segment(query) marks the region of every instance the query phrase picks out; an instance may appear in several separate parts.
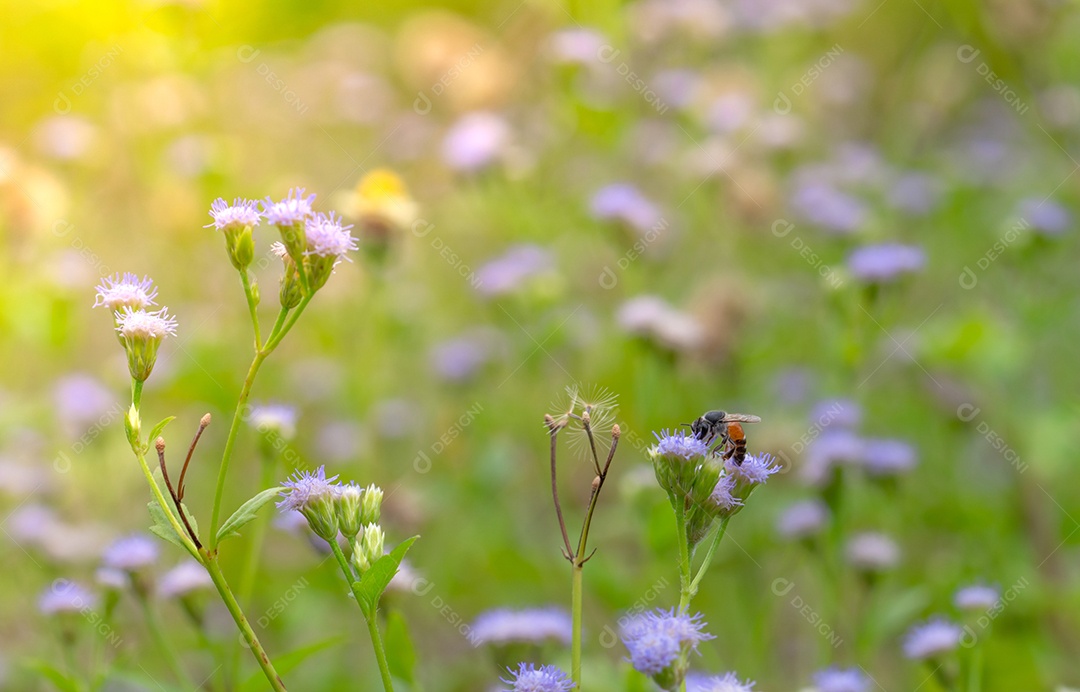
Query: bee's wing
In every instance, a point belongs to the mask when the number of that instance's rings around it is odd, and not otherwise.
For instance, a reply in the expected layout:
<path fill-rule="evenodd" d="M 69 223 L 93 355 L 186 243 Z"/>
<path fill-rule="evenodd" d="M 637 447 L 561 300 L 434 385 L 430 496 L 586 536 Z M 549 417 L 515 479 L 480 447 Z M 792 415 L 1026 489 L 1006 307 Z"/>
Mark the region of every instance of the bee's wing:
<path fill-rule="evenodd" d="M 728 413 L 725 417 L 725 422 L 737 422 L 754 423 L 761 422 L 761 418 L 755 415 L 745 414 L 738 414 Z"/>

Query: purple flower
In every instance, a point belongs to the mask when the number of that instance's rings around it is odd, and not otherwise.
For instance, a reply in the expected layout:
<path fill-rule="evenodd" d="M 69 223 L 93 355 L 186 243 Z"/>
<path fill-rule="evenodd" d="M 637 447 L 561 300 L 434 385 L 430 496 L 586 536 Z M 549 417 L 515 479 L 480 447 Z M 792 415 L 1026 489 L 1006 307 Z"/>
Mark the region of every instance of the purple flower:
<path fill-rule="evenodd" d="M 904 639 L 903 646 L 904 655 L 909 659 L 922 660 L 935 657 L 953 650 L 960 644 L 963 630 L 957 625 L 941 618 L 934 618 L 924 623 L 920 623 L 909 630 Z"/>
<path fill-rule="evenodd" d="M 158 545 L 151 537 L 141 534 L 134 534 L 115 541 L 105 549 L 102 559 L 104 566 L 125 571 L 135 571 L 153 564 L 158 558 Z"/>
<path fill-rule="evenodd" d="M 674 609 L 667 611 L 658 609 L 631 617 L 622 627 L 621 637 L 630 654 L 630 662 L 637 671 L 652 676 L 658 675 L 671 666 L 684 650 L 696 650 L 699 642 L 714 638 L 701 630 L 705 625 L 700 614 L 692 616 L 685 614 L 676 615 Z"/>
<path fill-rule="evenodd" d="M 791 505 L 781 514 L 777 522 L 777 531 L 782 537 L 790 539 L 798 539 L 810 536 L 820 531 L 828 520 L 829 514 L 827 507 L 820 500 L 805 500 Z"/>
<path fill-rule="evenodd" d="M 318 213 L 307 218 L 305 229 L 308 248 L 306 254 L 338 259 L 349 259 L 346 254 L 359 248 L 358 242 L 349 232 L 353 225 L 342 225 L 342 219 L 332 212 L 328 214 Z"/>
<path fill-rule="evenodd" d="M 53 395 L 58 419 L 64 424 L 66 430 L 75 435 L 85 432 L 86 428 L 101 421 L 116 404 L 116 396 L 97 379 L 87 374 L 78 373 L 66 376 L 58 380 L 54 386 Z"/>
<path fill-rule="evenodd" d="M 996 606 L 1000 600 L 1000 593 L 998 589 L 991 586 L 978 584 L 959 589 L 954 596 L 953 603 L 959 609 L 973 611 L 986 611 Z"/>
<path fill-rule="evenodd" d="M 304 188 L 292 188 L 286 198 L 276 203 L 268 197 L 262 203 L 262 213 L 270 224 L 277 226 L 286 227 L 304 223 L 313 213 L 312 208 L 316 195 L 312 194 L 304 197 Z"/>
<path fill-rule="evenodd" d="M 837 667 L 831 667 L 813 674 L 813 680 L 817 692 L 870 692 L 870 681 L 864 673 L 857 668 L 842 669 Z"/>
<path fill-rule="evenodd" d="M 141 310 L 155 304 L 154 299 L 157 295 L 157 291 L 149 277 L 144 277 L 140 280 L 135 274 L 125 273 L 104 278 L 96 288 L 96 297 L 93 307 L 103 306 L 113 313 L 126 309 Z"/>
<path fill-rule="evenodd" d="M 894 540 L 885 534 L 874 532 L 862 532 L 851 537 L 845 547 L 845 554 L 848 561 L 856 568 L 868 572 L 880 572 L 896 566 L 900 559 L 900 549 Z"/>
<path fill-rule="evenodd" d="M 702 82 L 701 76 L 692 70 L 684 69 L 661 70 L 652 76 L 651 85 L 658 96 L 661 103 L 668 104 L 677 109 L 682 109 L 692 104 Z"/>
<path fill-rule="evenodd" d="M 590 211 L 597 219 L 621 221 L 642 234 L 661 225 L 663 221 L 659 208 L 645 197 L 641 193 L 635 186 L 627 183 L 614 183 L 598 190 L 594 195 L 590 203 Z"/>
<path fill-rule="evenodd" d="M 126 571 L 109 567 L 100 567 L 95 572 L 95 582 L 106 589 L 119 591 L 127 588 L 131 583 L 129 575 Z"/>
<path fill-rule="evenodd" d="M 212 588 L 213 584 L 212 580 L 204 567 L 193 560 L 185 560 L 163 575 L 158 585 L 157 592 L 159 597 L 166 598 L 183 597 L 195 591 Z"/>
<path fill-rule="evenodd" d="M 709 502 L 720 509 L 722 513 L 731 513 L 738 507 L 743 506 L 743 501 L 734 495 L 736 480 L 732 475 L 726 474 L 720 477 L 709 497 Z"/>
<path fill-rule="evenodd" d="M 854 251 L 848 256 L 847 265 L 849 270 L 856 278 L 868 283 L 882 283 L 894 280 L 903 274 L 921 271 L 927 262 L 925 252 L 919 247 L 894 243 L 884 243 L 865 246 Z"/>
<path fill-rule="evenodd" d="M 448 131 L 442 143 L 442 156 L 448 166 L 457 170 L 469 172 L 481 169 L 492 163 L 504 150 L 509 140 L 510 130 L 505 120 L 496 114 L 488 112 L 474 112 L 462 116 Z"/>
<path fill-rule="evenodd" d="M 594 65 L 600 50 L 605 46 L 607 39 L 599 32 L 585 28 L 571 28 L 558 31 L 548 37 L 547 46 L 549 54 L 554 62 L 561 63 L 576 63 L 587 66 Z"/>
<path fill-rule="evenodd" d="M 845 464 L 856 464 L 862 460 L 863 441 L 857 434 L 844 429 L 828 429 L 808 445 L 805 457 L 799 471 L 801 479 L 808 484 L 816 487 L 824 485 L 828 482 L 834 469 Z"/>
<path fill-rule="evenodd" d="M 517 611 L 503 608 L 487 611 L 476 618 L 471 627 L 471 640 L 475 644 L 505 644 L 515 642 L 534 642 L 539 643 L 549 639 L 557 640 L 564 644 L 570 644 L 572 637 L 572 626 L 570 614 L 559 608 L 547 608 L 525 609 Z"/>
<path fill-rule="evenodd" d="M 92 609 L 97 606 L 98 598 L 79 583 L 65 579 L 56 579 L 40 596 L 38 602 L 38 609 L 45 615 L 80 612 L 86 609 Z"/>
<path fill-rule="evenodd" d="M 673 307 L 661 298 L 651 295 L 642 295 L 630 299 L 623 303 L 618 310 L 616 319 L 620 327 L 629 333 L 653 339 L 661 345 L 676 351 L 688 351 L 700 347 L 705 337 L 704 328 L 696 318 Z"/>
<path fill-rule="evenodd" d="M 430 360 L 433 368 L 440 378 L 449 382 L 462 382 L 472 377 L 490 358 L 490 350 L 485 340 L 475 335 L 466 335 L 442 342 L 433 347 L 430 353 Z"/>
<path fill-rule="evenodd" d="M 781 467 L 773 463 L 772 455 L 764 453 L 756 455 L 747 455 L 741 464 L 736 464 L 733 458 L 726 461 L 725 467 L 728 474 L 741 484 L 746 485 L 755 485 L 764 484 L 770 476 L 780 471 Z"/>
<path fill-rule="evenodd" d="M 706 677 L 695 676 L 692 685 L 690 676 L 687 677 L 687 692 L 752 692 L 755 682 L 748 680 L 741 683 L 734 672 L 728 672 L 722 676 Z"/>
<path fill-rule="evenodd" d="M 709 128 L 721 134 L 727 134 L 738 130 L 746 124 L 754 113 L 755 107 L 753 98 L 748 93 L 737 91 L 729 91 L 716 98 L 709 107 L 706 118 Z"/>
<path fill-rule="evenodd" d="M 688 431 L 676 431 L 672 433 L 665 429 L 658 432 L 652 432 L 659 443 L 649 451 L 651 456 L 662 456 L 672 459 L 690 460 L 695 457 L 703 457 L 708 454 L 709 446 Z"/>
<path fill-rule="evenodd" d="M 562 670 L 552 665 L 545 665 L 538 668 L 534 664 L 520 663 L 517 671 L 508 668 L 511 678 L 501 680 L 511 686 L 506 692 L 568 692 L 574 689 L 574 684 L 571 678 Z"/>
<path fill-rule="evenodd" d="M 1065 207 L 1048 199 L 1044 200 L 1033 197 L 1022 200 L 1018 207 L 1018 215 L 1029 223 L 1034 230 L 1048 236 L 1058 236 L 1073 226 L 1073 217 Z"/>
<path fill-rule="evenodd" d="M 536 245 L 523 244 L 511 247 L 505 253 L 481 266 L 476 273 L 477 281 L 477 290 L 483 295 L 490 297 L 509 293 L 517 289 L 523 282 L 531 277 L 551 270 L 555 264 L 551 252 Z"/>
<path fill-rule="evenodd" d="M 137 341 L 154 340 L 159 341 L 168 335 L 176 336 L 177 321 L 166 313 L 167 307 L 151 312 L 142 309 L 134 310 L 129 307 L 125 307 L 123 312 L 116 312 L 115 317 L 117 321 L 116 331 L 127 341 Z"/>
<path fill-rule="evenodd" d="M 314 502 L 328 498 L 332 499 L 336 494 L 338 474 L 327 479 L 324 465 L 313 471 L 296 471 L 291 478 L 281 483 L 287 490 L 281 493 L 284 499 L 276 503 L 276 507 L 282 512 L 297 511 L 302 512 Z"/>
<path fill-rule="evenodd" d="M 857 403 L 849 399 L 836 398 L 819 401 L 812 409 L 810 417 L 813 424 L 823 429 L 833 425 L 844 428 L 853 428 L 858 426 L 862 418 L 862 409 Z"/>
<path fill-rule="evenodd" d="M 916 451 L 911 445 L 900 440 L 868 438 L 864 440 L 862 453 L 863 457 L 862 462 L 867 472 L 872 476 L 889 476 L 898 475 L 912 469 L 916 463 Z"/>
<path fill-rule="evenodd" d="M 254 406 L 251 411 L 248 421 L 251 426 L 263 433 L 275 433 L 285 440 L 290 440 L 295 437 L 296 432 L 297 412 L 295 407 L 282 404 L 267 404 Z"/>
<path fill-rule="evenodd" d="M 222 198 L 218 198 L 212 203 L 209 215 L 213 218 L 213 222 L 203 227 L 213 226 L 216 230 L 239 229 L 258 226 L 262 217 L 257 207 L 257 202 L 238 198 L 230 205 Z"/>
<path fill-rule="evenodd" d="M 793 194 L 790 203 L 796 213 L 810 223 L 833 232 L 847 235 L 855 232 L 865 223 L 867 212 L 864 203 L 857 198 L 839 190 L 829 184 L 820 182 L 806 182 L 798 187 Z"/>
<path fill-rule="evenodd" d="M 922 216 L 932 210 L 937 203 L 940 196 L 939 186 L 936 180 L 931 176 L 919 173 L 908 173 L 899 177 L 887 191 L 887 202 L 894 208 L 900 211 L 913 216 Z"/>

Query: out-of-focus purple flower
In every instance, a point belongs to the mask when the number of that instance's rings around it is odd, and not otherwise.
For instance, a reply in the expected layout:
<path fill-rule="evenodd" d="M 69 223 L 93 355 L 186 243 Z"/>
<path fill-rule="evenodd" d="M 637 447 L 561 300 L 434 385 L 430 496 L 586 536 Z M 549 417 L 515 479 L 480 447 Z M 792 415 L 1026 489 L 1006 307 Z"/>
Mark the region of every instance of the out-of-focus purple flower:
<path fill-rule="evenodd" d="M 502 692 L 568 692 L 575 687 L 571 678 L 563 670 L 551 665 L 537 667 L 533 664 L 520 663 L 517 670 L 507 669 L 511 676 L 511 679 L 500 679 L 512 687 Z"/>
<path fill-rule="evenodd" d="M 861 200 L 828 184 L 820 182 L 805 182 L 797 187 L 792 195 L 790 203 L 794 211 L 805 220 L 828 231 L 841 234 L 852 234 L 865 224 L 867 213 L 865 205 Z"/>
<path fill-rule="evenodd" d="M 275 433 L 285 440 L 290 440 L 294 438 L 296 433 L 297 411 L 295 407 L 283 404 L 265 404 L 253 406 L 247 422 L 261 433 Z"/>
<path fill-rule="evenodd" d="M 158 584 L 157 593 L 160 598 L 180 598 L 193 592 L 213 588 L 213 582 L 206 570 L 203 566 L 193 560 L 185 560 L 164 574 Z"/>
<path fill-rule="evenodd" d="M 728 672 L 721 676 L 706 677 L 695 673 L 692 680 L 691 675 L 687 675 L 687 692 L 753 692 L 755 681 L 747 680 L 742 683 L 734 672 Z"/>
<path fill-rule="evenodd" d="M 130 578 L 127 572 L 123 570 L 110 567 L 100 567 L 95 572 L 95 582 L 106 589 L 114 590 L 118 591 L 126 589 L 131 583 Z"/>
<path fill-rule="evenodd" d="M 777 522 L 777 531 L 782 537 L 790 539 L 801 539 L 815 534 L 822 530 L 829 517 L 828 508 L 820 500 L 806 500 L 792 504 L 781 514 Z"/>
<path fill-rule="evenodd" d="M 417 411 L 420 407 L 420 403 L 402 398 L 393 398 L 381 401 L 376 404 L 373 416 L 375 428 L 380 436 L 389 439 L 400 439 L 408 436 L 413 429 Z"/>
<path fill-rule="evenodd" d="M 156 304 L 154 300 L 157 295 L 157 291 L 149 277 L 138 278 L 135 274 L 125 273 L 103 278 L 101 282 L 96 288 L 96 295 L 93 307 L 101 306 L 114 313 L 129 308 L 133 310 L 141 310 Z"/>
<path fill-rule="evenodd" d="M 235 229 L 242 229 L 246 227 L 254 227 L 259 225 L 262 215 L 258 208 L 258 203 L 255 201 L 236 198 L 231 205 L 222 198 L 218 198 L 212 204 L 209 214 L 214 222 L 203 227 L 213 226 L 216 230 Z"/>
<path fill-rule="evenodd" d="M 862 460 L 863 441 L 858 435 L 846 429 L 826 429 L 820 436 L 809 444 L 799 470 L 800 477 L 806 484 L 816 487 L 824 485 L 830 481 L 834 470 L 844 465 L 858 464 Z"/>
<path fill-rule="evenodd" d="M 466 335 L 440 342 L 430 351 L 430 360 L 435 373 L 443 380 L 449 382 L 462 382 L 469 379 L 490 359 L 491 353 L 489 345 L 486 340 L 476 335 Z"/>
<path fill-rule="evenodd" d="M 921 173 L 906 173 L 895 180 L 886 193 L 886 198 L 890 206 L 900 211 L 913 216 L 921 216 L 927 214 L 937 205 L 940 195 L 939 185 L 935 178 Z"/>
<path fill-rule="evenodd" d="M 513 246 L 504 253 L 481 266 L 476 273 L 478 292 L 487 297 L 492 297 L 509 293 L 517 289 L 529 278 L 549 271 L 554 267 L 554 259 L 550 251 L 536 245 L 522 244 Z"/>
<path fill-rule="evenodd" d="M 4 524 L 5 529 L 10 538 L 19 543 L 39 544 L 60 522 L 53 509 L 44 505 L 29 503 L 17 508 L 9 515 Z"/>
<path fill-rule="evenodd" d="M 587 67 L 596 66 L 599 62 L 600 51 L 607 43 L 605 36 L 596 30 L 581 27 L 560 30 L 553 33 L 548 37 L 548 53 L 553 62 L 564 64 L 579 64 Z"/>
<path fill-rule="evenodd" d="M 316 433 L 315 448 L 320 458 L 327 461 L 336 462 L 347 462 L 354 459 L 361 453 L 367 440 L 366 432 L 363 426 L 357 421 L 353 419 L 340 419 L 327 422 L 319 427 Z"/>
<path fill-rule="evenodd" d="M 454 123 L 445 136 L 442 145 L 442 155 L 446 164 L 453 169 L 468 172 L 479 170 L 493 163 L 506 147 L 510 138 L 510 128 L 503 118 L 493 113 L 480 111 L 467 114 Z"/>
<path fill-rule="evenodd" d="M 1000 600 L 1000 593 L 998 589 L 989 585 L 976 584 L 959 589 L 954 596 L 953 602 L 958 609 L 972 611 L 986 611 L 996 606 Z"/>
<path fill-rule="evenodd" d="M 857 427 L 862 419 L 862 408 L 855 402 L 849 399 L 837 398 L 823 400 L 817 403 L 811 411 L 810 418 L 812 424 L 822 429 L 832 426 L 851 429 Z"/>
<path fill-rule="evenodd" d="M 54 385 L 53 394 L 57 416 L 66 429 L 73 434 L 80 434 L 93 424 L 101 422 L 108 412 L 117 406 L 117 401 L 112 392 L 97 379 L 87 374 L 75 373 L 59 379 Z"/>
<path fill-rule="evenodd" d="M 678 109 L 686 108 L 694 101 L 702 80 L 701 76 L 697 72 L 686 69 L 670 69 L 657 72 L 651 80 L 651 86 L 658 96 L 661 103 L 667 104 Z"/>
<path fill-rule="evenodd" d="M 617 312 L 616 319 L 620 327 L 626 332 L 653 340 L 661 346 L 679 352 L 695 350 L 701 346 L 705 338 L 705 332 L 700 322 L 691 315 L 677 310 L 659 297 L 648 295 L 634 297 L 622 304 Z"/>
<path fill-rule="evenodd" d="M 696 650 L 699 642 L 714 638 L 701 630 L 705 625 L 700 614 L 692 616 L 686 614 L 676 615 L 674 609 L 667 611 L 658 609 L 630 617 L 622 628 L 621 637 L 629 652 L 631 664 L 638 671 L 651 676 L 659 674 L 669 667 L 683 651 Z"/>
<path fill-rule="evenodd" d="M 816 692 L 870 692 L 870 680 L 859 668 L 842 669 L 837 667 L 831 667 L 817 672 L 812 676 Z"/>
<path fill-rule="evenodd" d="M 602 220 L 613 220 L 622 222 L 640 234 L 644 234 L 663 225 L 663 218 L 659 208 L 639 191 L 637 187 L 628 183 L 613 183 L 602 188 L 595 193 L 590 202 L 590 211 L 593 216 Z"/>
<path fill-rule="evenodd" d="M 61 115 L 45 119 L 36 126 L 34 133 L 35 144 L 44 153 L 59 160 L 79 160 L 90 153 L 98 136 L 97 128 L 88 120 L 79 116 Z"/>
<path fill-rule="evenodd" d="M 1018 215 L 1029 223 L 1033 230 L 1047 236 L 1056 236 L 1060 235 L 1073 226 L 1073 216 L 1065 207 L 1048 199 L 1044 200 L 1034 197 L 1023 199 L 1018 206 Z"/>
<path fill-rule="evenodd" d="M 709 107 L 706 118 L 709 128 L 721 134 L 727 134 L 740 129 L 748 123 L 755 110 L 753 98 L 748 93 L 737 91 L 732 91 L 724 94 L 715 99 Z"/>
<path fill-rule="evenodd" d="M 80 584 L 66 579 L 56 579 L 40 596 L 38 602 L 38 609 L 46 615 L 81 612 L 87 609 L 93 609 L 97 607 L 98 597 Z"/>
<path fill-rule="evenodd" d="M 514 610 L 502 608 L 488 611 L 478 616 L 471 626 L 471 640 L 476 644 L 488 644 L 501 645 L 516 642 L 531 642 L 538 643 L 548 640 L 555 640 L 568 645 L 572 638 L 572 626 L 570 614 L 558 607 L 545 608 Z"/>
<path fill-rule="evenodd" d="M 922 270 L 926 263 L 926 253 L 919 247 L 894 243 L 883 243 L 865 246 L 853 251 L 847 258 L 847 268 L 855 278 L 868 283 L 882 283 L 894 280 L 906 273 L 914 273 Z"/>
<path fill-rule="evenodd" d="M 941 618 L 934 618 L 910 628 L 904 639 L 903 646 L 904 655 L 908 658 L 915 660 L 923 660 L 936 657 L 954 650 L 960 643 L 963 631 L 958 625 Z"/>
<path fill-rule="evenodd" d="M 893 539 L 884 534 L 876 532 L 862 532 L 851 537 L 845 547 L 845 555 L 849 563 L 857 569 L 867 572 L 879 572 L 888 570 L 896 566 L 900 559 L 900 548 Z"/>
<path fill-rule="evenodd" d="M 916 451 L 911 445 L 900 440 L 867 438 L 863 441 L 862 462 L 868 474 L 877 477 L 898 475 L 911 470 L 915 466 L 917 458 Z"/>
<path fill-rule="evenodd" d="M 312 206 L 316 197 L 315 193 L 304 197 L 305 188 L 292 188 L 286 198 L 277 202 L 268 197 L 262 203 L 262 214 L 270 224 L 282 227 L 290 227 L 296 224 L 303 224 L 313 213 Z"/>
<path fill-rule="evenodd" d="M 772 378 L 771 389 L 777 398 L 788 404 L 795 404 L 804 401 L 810 393 L 814 378 L 812 373 L 807 368 L 789 367 L 781 370 Z"/>
<path fill-rule="evenodd" d="M 128 571 L 135 571 L 153 564 L 158 558 L 158 545 L 155 540 L 149 536 L 141 534 L 132 534 L 132 535 L 116 540 L 106 548 L 102 557 L 103 564 L 107 567 Z"/>

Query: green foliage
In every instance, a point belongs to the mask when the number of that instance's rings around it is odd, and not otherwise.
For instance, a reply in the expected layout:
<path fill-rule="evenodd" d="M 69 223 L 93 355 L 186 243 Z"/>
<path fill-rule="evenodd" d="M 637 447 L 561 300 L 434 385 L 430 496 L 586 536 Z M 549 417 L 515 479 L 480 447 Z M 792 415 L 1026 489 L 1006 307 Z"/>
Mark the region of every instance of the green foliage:
<path fill-rule="evenodd" d="M 400 563 L 411 546 L 420 536 L 415 536 L 402 542 L 389 553 L 374 562 L 370 567 L 353 586 L 359 604 L 366 617 L 373 617 L 378 609 L 379 602 L 384 592 L 398 570 Z"/>
<path fill-rule="evenodd" d="M 217 544 L 229 537 L 240 536 L 239 529 L 254 520 L 259 510 L 278 496 L 286 488 L 282 487 L 273 487 L 260 492 L 245 502 L 225 521 L 217 533 L 216 540 Z"/>

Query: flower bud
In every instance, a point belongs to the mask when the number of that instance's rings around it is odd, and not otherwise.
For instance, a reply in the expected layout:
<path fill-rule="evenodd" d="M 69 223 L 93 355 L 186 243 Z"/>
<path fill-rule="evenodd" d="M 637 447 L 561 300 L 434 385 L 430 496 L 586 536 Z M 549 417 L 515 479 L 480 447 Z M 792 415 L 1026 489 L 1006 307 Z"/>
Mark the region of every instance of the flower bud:
<path fill-rule="evenodd" d="M 354 483 L 350 483 L 341 487 L 335 499 L 335 506 L 339 528 L 343 536 L 350 541 L 354 539 L 363 527 L 361 504 L 365 491 Z"/>
<path fill-rule="evenodd" d="M 363 495 L 361 507 L 361 521 L 364 525 L 379 524 L 381 517 L 381 506 L 384 495 L 383 491 L 378 486 L 371 484 L 366 489 Z"/>
<path fill-rule="evenodd" d="M 118 334 L 127 354 L 130 375 L 137 381 L 145 381 L 149 376 L 155 364 L 158 349 L 165 336 L 175 335 L 176 321 L 166 313 L 166 309 L 150 312 L 128 308 L 124 308 L 124 312 L 115 313 Z"/>
<path fill-rule="evenodd" d="M 125 429 L 129 443 L 134 447 L 138 445 L 141 437 L 141 418 L 138 410 L 133 403 L 129 408 L 125 418 Z"/>

